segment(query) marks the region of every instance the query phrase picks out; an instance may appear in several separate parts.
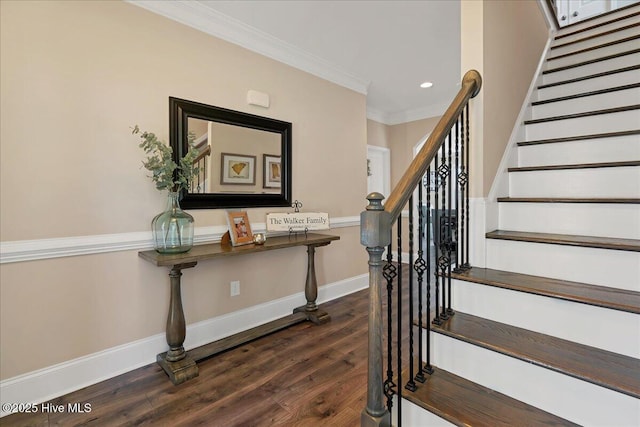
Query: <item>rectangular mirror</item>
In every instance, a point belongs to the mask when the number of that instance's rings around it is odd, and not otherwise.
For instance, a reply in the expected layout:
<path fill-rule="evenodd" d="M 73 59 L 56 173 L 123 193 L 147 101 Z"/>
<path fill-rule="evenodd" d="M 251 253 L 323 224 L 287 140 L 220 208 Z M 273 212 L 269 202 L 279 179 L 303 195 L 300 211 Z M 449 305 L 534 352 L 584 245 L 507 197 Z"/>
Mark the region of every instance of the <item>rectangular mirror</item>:
<path fill-rule="evenodd" d="M 196 160 L 200 172 L 189 189 L 181 195 L 181 207 L 188 209 L 204 209 L 291 206 L 291 123 L 176 98 L 170 97 L 170 141 L 176 163 L 188 151 L 188 134 L 192 134 L 200 154 Z"/>

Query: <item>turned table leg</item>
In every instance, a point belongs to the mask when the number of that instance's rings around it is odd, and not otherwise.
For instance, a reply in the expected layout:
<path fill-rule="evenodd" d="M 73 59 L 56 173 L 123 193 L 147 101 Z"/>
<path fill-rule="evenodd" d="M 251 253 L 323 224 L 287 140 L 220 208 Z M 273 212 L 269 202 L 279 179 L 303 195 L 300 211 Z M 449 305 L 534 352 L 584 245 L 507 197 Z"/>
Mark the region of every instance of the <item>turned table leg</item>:
<path fill-rule="evenodd" d="M 316 303 L 318 291 L 317 286 L 317 282 L 315 268 L 315 248 L 319 246 L 324 246 L 329 243 L 316 245 L 307 245 L 308 260 L 306 281 L 305 286 L 305 296 L 307 301 L 306 305 L 294 309 L 294 313 L 299 312 L 304 312 L 307 316 L 307 320 L 317 324 L 327 323 L 330 319 L 330 316 L 324 310 L 319 310 Z"/>
<path fill-rule="evenodd" d="M 197 264 L 193 263 L 174 265 L 171 269 L 169 274 L 171 291 L 169 308 L 166 327 L 166 338 L 169 348 L 168 352 L 157 355 L 157 361 L 163 368 L 174 384 L 179 384 L 192 378 L 198 376 L 198 369 L 194 361 L 186 352 L 183 345 L 186 335 L 186 325 L 181 296 L 181 283 L 182 269 L 193 267 Z"/>

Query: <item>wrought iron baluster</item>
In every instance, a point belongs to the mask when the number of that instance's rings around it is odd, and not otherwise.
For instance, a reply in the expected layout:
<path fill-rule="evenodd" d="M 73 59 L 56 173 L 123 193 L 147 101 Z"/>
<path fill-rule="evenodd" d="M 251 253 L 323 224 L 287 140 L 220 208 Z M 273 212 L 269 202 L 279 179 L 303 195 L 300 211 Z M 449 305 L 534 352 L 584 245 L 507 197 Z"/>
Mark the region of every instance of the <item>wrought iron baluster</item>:
<path fill-rule="evenodd" d="M 423 187 L 419 183 L 418 188 L 418 252 L 416 260 L 414 264 L 414 269 L 417 274 L 418 296 L 418 364 L 419 368 L 414 380 L 424 383 L 426 379 L 424 372 L 422 361 L 424 360 L 423 341 L 423 330 L 424 326 L 423 317 L 423 277 L 426 267 L 426 263 L 424 259 L 424 250 L 423 252 L 425 232 L 424 225 L 423 196 Z M 429 176 L 427 172 L 427 177 Z"/>
<path fill-rule="evenodd" d="M 398 268 L 397 285 L 397 359 L 397 397 L 397 420 L 398 426 L 402 425 L 402 352 L 402 268 L 402 217 L 400 216 L 397 221 L 397 264 Z"/>
<path fill-rule="evenodd" d="M 460 258 L 458 266 L 458 271 L 463 271 L 467 263 L 466 252 L 466 210 L 466 204 L 468 201 L 468 192 L 467 188 L 468 180 L 467 166 L 465 154 L 465 150 L 469 151 L 467 146 L 466 148 L 466 142 L 469 138 L 465 136 L 466 127 L 465 126 L 465 120 L 466 114 L 464 109 L 462 110 L 460 122 L 461 126 L 461 165 L 460 172 L 458 175 L 458 182 L 461 188 L 461 192 L 460 197 L 461 201 L 460 216 L 460 225 L 461 229 L 459 241 L 460 245 Z"/>
<path fill-rule="evenodd" d="M 435 307 L 433 323 L 437 325 L 441 325 L 442 321 L 440 317 L 440 312 L 439 307 L 440 297 L 439 292 L 440 290 L 438 276 L 438 262 L 440 254 L 440 250 L 439 245 L 440 245 L 439 226 L 439 217 L 438 213 L 439 207 L 439 199 L 440 179 L 438 171 L 439 165 L 439 156 L 437 151 L 434 158 L 434 214 L 432 219 L 433 229 L 433 236 L 435 255 L 436 265 L 433 272 L 434 280 L 435 293 L 434 297 Z"/>
<path fill-rule="evenodd" d="M 427 280 L 426 289 L 426 359 L 424 367 L 424 371 L 429 374 L 433 374 L 433 369 L 431 365 L 431 342 L 430 338 L 431 334 L 431 264 L 431 242 L 432 238 L 431 233 L 431 225 L 432 221 L 431 214 L 431 166 L 429 165 L 427 172 L 428 181 L 426 187 L 427 192 L 426 209 L 426 213 L 427 217 L 426 222 L 426 276 Z"/>
<path fill-rule="evenodd" d="M 437 171 L 440 178 L 442 193 L 442 209 L 437 211 L 438 225 L 439 229 L 438 236 L 439 240 L 438 261 L 439 272 L 438 276 L 441 284 L 440 288 L 442 296 L 442 309 L 440 315 L 441 320 L 447 320 L 448 316 L 446 310 L 446 296 L 447 292 L 446 283 L 446 272 L 450 262 L 447 256 L 449 242 L 447 230 L 448 211 L 447 198 L 447 183 L 449 172 L 449 167 L 447 163 L 446 150 L 446 144 L 443 143 L 441 149 L 442 161 Z M 450 135 L 446 137 L 450 139 Z"/>
<path fill-rule="evenodd" d="M 449 172 L 447 176 L 449 183 L 447 196 L 448 202 L 446 234 L 447 232 L 447 256 L 448 260 L 447 267 L 447 274 L 446 278 L 447 282 L 447 307 L 446 312 L 448 316 L 452 316 L 453 312 L 451 307 L 452 289 L 451 279 L 452 267 L 452 254 L 455 246 L 456 246 L 454 230 L 455 232 L 454 224 L 452 199 L 453 195 L 453 185 L 455 174 L 455 169 L 453 168 L 452 155 L 452 143 L 454 139 L 454 128 L 452 128 L 448 139 L 448 153 L 447 157 L 449 168 Z"/>
<path fill-rule="evenodd" d="M 409 308 L 408 312 L 409 352 L 409 363 L 408 380 L 405 388 L 411 391 L 415 391 L 417 388 L 414 379 L 414 337 L 413 318 L 414 314 L 413 275 L 413 269 L 411 268 L 413 261 L 414 235 L 413 226 L 414 228 L 413 217 L 413 195 L 409 199 L 409 216 L 408 220 L 409 248 L 409 258 L 408 263 L 409 267 L 408 278 Z"/>
<path fill-rule="evenodd" d="M 470 185 L 470 166 L 469 153 L 471 149 L 470 137 L 469 120 L 469 102 L 465 106 L 466 133 L 467 149 L 466 153 L 467 175 L 467 182 L 465 203 L 466 215 L 466 233 L 464 237 L 466 240 L 466 252 L 465 263 L 462 267 L 465 269 L 470 269 L 469 246 L 469 239 L 470 231 L 469 224 L 470 216 L 469 207 Z"/>
<path fill-rule="evenodd" d="M 392 308 L 393 300 L 392 296 L 393 286 L 393 281 L 397 276 L 397 269 L 393 262 L 392 249 L 391 243 L 387 248 L 387 258 L 385 266 L 383 268 L 383 276 L 387 283 L 387 367 L 386 378 L 383 387 L 383 391 L 386 398 L 386 405 L 389 412 L 391 413 L 396 384 L 393 381 L 393 318 L 392 316 L 393 312 Z"/>

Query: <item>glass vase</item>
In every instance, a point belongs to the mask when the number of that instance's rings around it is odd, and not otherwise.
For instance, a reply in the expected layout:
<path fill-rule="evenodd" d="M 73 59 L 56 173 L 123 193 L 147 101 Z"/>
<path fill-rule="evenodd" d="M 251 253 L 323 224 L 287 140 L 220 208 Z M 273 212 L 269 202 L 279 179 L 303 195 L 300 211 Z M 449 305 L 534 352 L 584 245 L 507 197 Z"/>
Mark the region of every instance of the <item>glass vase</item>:
<path fill-rule="evenodd" d="M 181 209 L 178 200 L 179 193 L 175 192 L 169 192 L 167 206 L 166 210 L 155 217 L 152 221 L 152 231 L 155 250 L 162 254 L 174 254 L 187 252 L 193 247 L 194 225 L 194 220 L 192 216 Z"/>

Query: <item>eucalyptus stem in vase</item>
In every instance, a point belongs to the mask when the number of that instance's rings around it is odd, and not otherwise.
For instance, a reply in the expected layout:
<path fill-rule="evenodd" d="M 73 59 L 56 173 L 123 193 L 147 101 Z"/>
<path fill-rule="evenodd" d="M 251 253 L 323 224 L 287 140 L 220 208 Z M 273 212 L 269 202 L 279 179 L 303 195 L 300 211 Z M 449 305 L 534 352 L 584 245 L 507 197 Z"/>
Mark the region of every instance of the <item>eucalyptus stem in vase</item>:
<path fill-rule="evenodd" d="M 168 190 L 168 200 L 166 210 L 153 218 L 152 223 L 152 231 L 155 249 L 160 253 L 169 254 L 188 252 L 193 247 L 194 221 L 192 216 L 181 209 L 179 203 L 179 196 L 182 191 L 189 188 L 191 180 L 199 173 L 199 168 L 194 164 L 199 152 L 194 146 L 194 134 L 188 134 L 188 153 L 176 163 L 173 159 L 173 151 L 171 147 L 158 139 L 154 133 L 143 131 L 136 125 L 133 129 L 132 134 L 139 134 L 141 141 L 139 145 L 147 155 L 147 159 L 142 162 L 145 169 L 151 172 L 150 176 L 159 191 Z"/>

